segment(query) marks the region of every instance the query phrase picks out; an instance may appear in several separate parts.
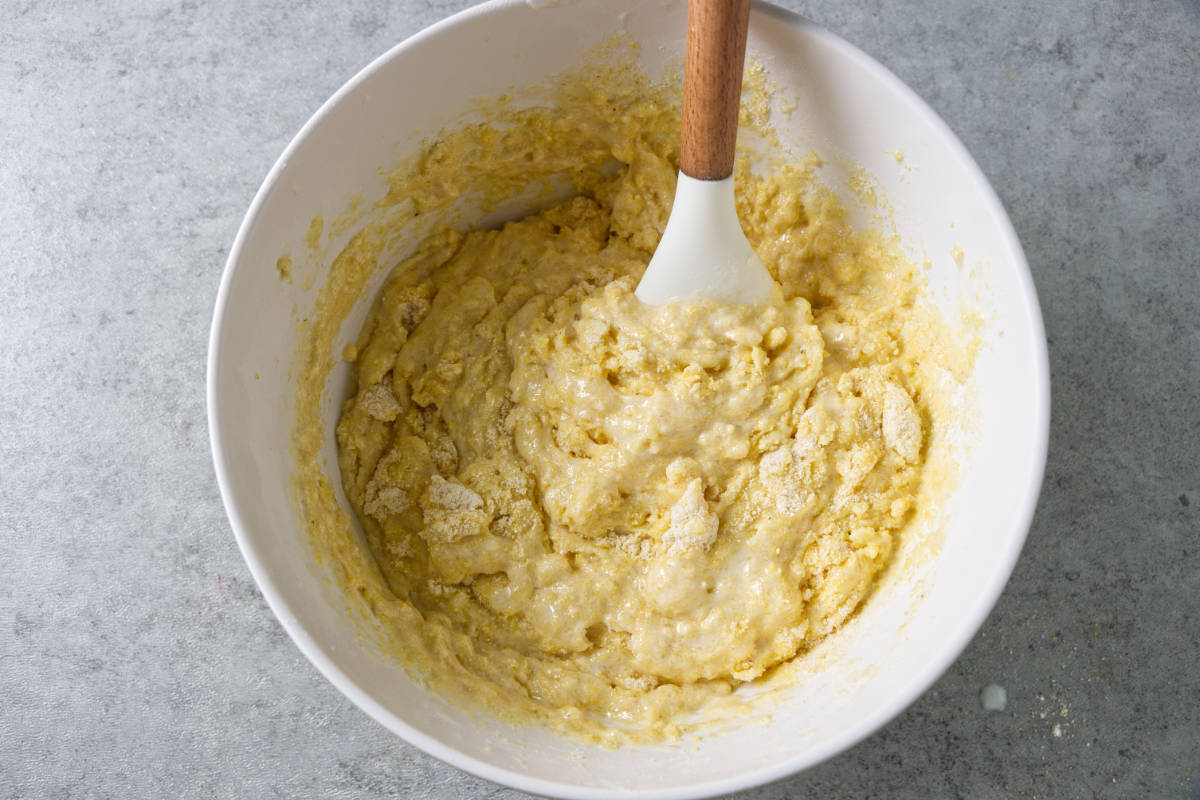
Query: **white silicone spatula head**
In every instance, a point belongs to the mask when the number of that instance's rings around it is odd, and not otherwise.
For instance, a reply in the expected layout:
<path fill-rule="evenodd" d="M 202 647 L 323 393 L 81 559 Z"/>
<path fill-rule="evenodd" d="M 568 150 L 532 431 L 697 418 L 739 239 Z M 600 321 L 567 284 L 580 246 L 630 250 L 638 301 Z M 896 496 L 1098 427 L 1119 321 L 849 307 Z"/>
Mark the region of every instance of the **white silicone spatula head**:
<path fill-rule="evenodd" d="M 749 14 L 750 0 L 689 0 L 681 141 L 680 171 L 673 205 L 662 239 L 635 292 L 644 303 L 655 305 L 681 299 L 703 299 L 749 304 L 772 302 L 781 292 L 745 237 L 735 211 L 733 170 Z"/>

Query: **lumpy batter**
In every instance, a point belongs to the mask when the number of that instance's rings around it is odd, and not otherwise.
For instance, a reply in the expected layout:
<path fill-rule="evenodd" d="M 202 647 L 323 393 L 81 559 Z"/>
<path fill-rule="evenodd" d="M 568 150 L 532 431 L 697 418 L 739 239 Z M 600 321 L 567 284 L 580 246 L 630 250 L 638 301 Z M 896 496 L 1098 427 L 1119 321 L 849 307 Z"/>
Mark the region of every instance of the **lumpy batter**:
<path fill-rule="evenodd" d="M 434 178 L 470 161 L 479 175 L 515 176 L 513 163 L 543 161 L 559 150 L 594 167 L 571 177 L 579 193 L 564 202 L 494 230 L 440 229 L 393 271 L 347 359 L 355 363 L 356 386 L 337 427 L 341 476 L 383 581 L 372 607 L 401 629 L 407 661 L 428 674 L 452 671 L 461 694 L 604 737 L 672 733 L 683 716 L 798 656 L 835 631 L 866 599 L 911 515 L 921 483 L 933 386 L 919 364 L 928 337 L 914 333 L 919 272 L 880 236 L 853 233 L 834 197 L 814 181 L 812 164 L 786 166 L 765 177 L 739 171 L 739 210 L 747 235 L 783 288 L 784 302 L 764 308 L 690 302 L 647 308 L 632 295 L 664 226 L 673 192 L 676 116 L 643 85 L 635 91 L 575 95 L 565 130 L 559 113 L 541 108 L 448 134 L 426 152 L 406 190 L 440 185 Z M 359 238 L 341 258 L 369 264 L 374 254 Z M 307 502 L 311 519 L 321 502 L 313 494 Z M 351 574 L 362 595 L 370 579 Z M 599 168 L 615 156 L 619 169 Z"/>

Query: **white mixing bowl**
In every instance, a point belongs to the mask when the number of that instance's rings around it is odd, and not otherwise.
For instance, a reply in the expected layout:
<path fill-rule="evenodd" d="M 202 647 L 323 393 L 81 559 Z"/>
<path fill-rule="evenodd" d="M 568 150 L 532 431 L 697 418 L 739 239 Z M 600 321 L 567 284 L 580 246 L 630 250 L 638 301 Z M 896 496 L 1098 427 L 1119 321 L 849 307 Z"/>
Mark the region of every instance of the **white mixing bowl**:
<path fill-rule="evenodd" d="M 238 543 L 263 594 L 293 640 L 322 673 L 368 714 L 415 746 L 476 775 L 528 791 L 566 797 L 698 797 L 748 788 L 802 770 L 857 743 L 906 707 L 948 667 L 981 624 L 1007 581 L 1028 530 L 1042 479 L 1048 436 L 1049 382 L 1044 333 L 1034 289 L 1017 237 L 987 180 L 945 124 L 891 73 L 844 41 L 795 16 L 763 3 L 753 9 L 749 50 L 797 109 L 773 120 L 783 141 L 801 155 L 813 148 L 833 166 L 825 175 L 838 184 L 838 164 L 857 162 L 875 177 L 892 206 L 903 239 L 918 259 L 928 258 L 932 293 L 948 305 L 959 294 L 973 295 L 988 325 L 971 383 L 980 423 L 963 461 L 960 487 L 947 504 L 942 544 L 878 591 L 774 712 L 686 745 L 605 750 L 562 739 L 544 730 L 488 723 L 428 692 L 360 636 L 343 600 L 317 565 L 290 493 L 293 363 L 299 339 L 297 320 L 309 309 L 329 263 L 316 267 L 315 284 L 281 282 L 274 265 L 282 252 L 302 253 L 309 221 L 319 213 L 330 219 L 358 192 L 367 206 L 387 189 L 378 169 L 394 163 L 477 99 L 579 67 L 581 54 L 622 30 L 639 43 L 641 66 L 651 77 L 680 58 L 686 5 L 682 0 L 495 1 L 461 13 L 401 43 L 353 78 L 318 111 L 290 144 L 257 193 L 234 243 L 218 294 L 207 370 L 210 431 L 218 481 Z M 343 340 L 354 337 L 370 300 L 365 298 L 343 325 Z M 337 253 L 353 231 L 332 228 L 327 251 Z M 331 401 L 326 419 L 331 433 L 338 405 Z M 330 434 L 325 455 L 336 465 Z"/>

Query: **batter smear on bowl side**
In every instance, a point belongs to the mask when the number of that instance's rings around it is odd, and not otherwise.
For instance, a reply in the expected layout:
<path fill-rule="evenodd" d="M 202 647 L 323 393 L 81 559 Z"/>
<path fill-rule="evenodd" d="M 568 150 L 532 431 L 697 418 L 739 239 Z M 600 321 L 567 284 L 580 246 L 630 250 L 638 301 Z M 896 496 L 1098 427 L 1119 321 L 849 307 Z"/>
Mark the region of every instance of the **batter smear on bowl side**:
<path fill-rule="evenodd" d="M 814 176 L 816 160 L 738 175 L 740 218 L 750 240 L 783 291 L 784 301 L 763 308 L 691 301 L 648 308 L 632 295 L 667 219 L 676 171 L 678 114 L 666 94 L 637 80 L 560 86 L 559 105 L 496 112 L 499 118 L 445 133 L 394 179 L 393 200 L 428 212 L 468 186 L 493 183 L 498 198 L 519 184 L 533 163 L 549 174 L 567 171 L 575 196 L 497 229 L 462 231 L 447 221 L 392 270 L 353 347 L 354 385 L 337 422 L 338 464 L 345 493 L 366 535 L 371 557 L 358 556 L 327 480 L 301 476 L 304 507 L 315 540 L 388 633 L 405 663 L 477 704 L 611 742 L 678 735 L 682 718 L 803 654 L 842 625 L 869 596 L 919 502 L 950 354 L 938 315 L 921 300 L 921 272 L 883 234 L 853 230 L 840 203 Z M 344 307 L 317 312 L 299 406 L 301 427 L 320 428 L 320 381 Z M 325 297 L 352 296 L 393 231 L 383 224 L 360 234 L 334 264 Z"/>

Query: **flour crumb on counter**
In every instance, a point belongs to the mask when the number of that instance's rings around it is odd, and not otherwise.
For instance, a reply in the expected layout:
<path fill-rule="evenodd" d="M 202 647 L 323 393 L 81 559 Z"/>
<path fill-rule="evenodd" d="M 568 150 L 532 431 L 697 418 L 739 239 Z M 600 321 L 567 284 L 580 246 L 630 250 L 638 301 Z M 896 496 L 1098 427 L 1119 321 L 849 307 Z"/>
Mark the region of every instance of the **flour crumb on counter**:
<path fill-rule="evenodd" d="M 985 710 L 997 712 L 1004 711 L 1007 705 L 1007 694 L 1005 688 L 996 684 L 991 684 L 983 688 L 980 697 L 982 706 Z"/>

